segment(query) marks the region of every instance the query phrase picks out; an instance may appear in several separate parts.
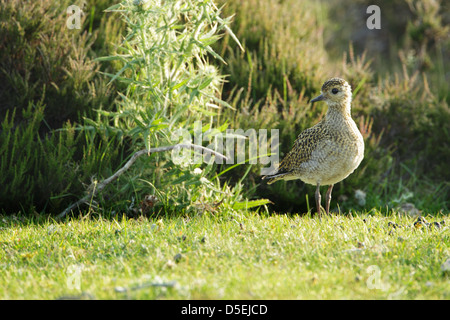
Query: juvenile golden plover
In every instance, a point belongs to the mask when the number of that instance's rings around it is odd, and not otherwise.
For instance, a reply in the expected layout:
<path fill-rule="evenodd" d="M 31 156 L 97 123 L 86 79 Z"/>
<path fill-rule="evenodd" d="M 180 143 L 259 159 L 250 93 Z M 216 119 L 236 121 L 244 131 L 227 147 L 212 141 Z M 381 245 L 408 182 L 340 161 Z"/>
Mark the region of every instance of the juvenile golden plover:
<path fill-rule="evenodd" d="M 349 176 L 360 164 L 364 155 L 364 140 L 354 121 L 351 117 L 351 106 L 352 94 L 350 85 L 344 80 L 339 78 L 332 78 L 324 83 L 321 89 L 321 94 L 310 102 L 325 101 L 328 105 L 328 110 L 325 117 L 317 124 L 301 133 L 296 140 L 292 149 L 282 161 L 277 171 L 271 175 L 266 176 L 262 179 L 269 179 L 268 184 L 281 180 L 288 180 L 301 179 L 303 182 L 317 186 L 315 194 L 317 212 L 320 216 L 321 200 L 320 185 L 329 185 L 326 195 L 326 205 L 325 210 L 328 215 L 333 185 Z"/>

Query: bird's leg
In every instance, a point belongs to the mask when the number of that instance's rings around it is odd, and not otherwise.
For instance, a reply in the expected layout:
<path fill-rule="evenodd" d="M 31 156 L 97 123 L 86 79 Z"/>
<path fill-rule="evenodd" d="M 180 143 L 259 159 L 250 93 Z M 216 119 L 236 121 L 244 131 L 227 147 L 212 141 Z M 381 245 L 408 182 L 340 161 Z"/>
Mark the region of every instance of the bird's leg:
<path fill-rule="evenodd" d="M 329 210 L 331 199 L 331 195 L 333 187 L 333 185 L 330 185 L 326 193 L 326 212 L 327 216 L 329 214 Z"/>
<path fill-rule="evenodd" d="M 318 182 L 317 187 L 315 194 L 316 204 L 317 213 L 319 216 L 320 218 L 321 212 L 321 198 L 320 189 L 320 185 Z"/>

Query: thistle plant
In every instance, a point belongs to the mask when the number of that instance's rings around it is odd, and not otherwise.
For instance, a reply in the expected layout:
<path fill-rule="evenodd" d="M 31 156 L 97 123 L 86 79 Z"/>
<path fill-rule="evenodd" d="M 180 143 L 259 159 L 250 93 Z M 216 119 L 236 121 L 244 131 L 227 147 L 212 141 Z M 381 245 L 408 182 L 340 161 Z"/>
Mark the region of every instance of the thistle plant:
<path fill-rule="evenodd" d="M 127 24 L 127 31 L 115 54 L 96 59 L 100 61 L 118 60 L 122 66 L 116 74 L 105 73 L 114 81 L 124 82 L 127 86 L 125 92 L 120 93 L 116 111 L 98 110 L 97 120 L 85 119 L 84 129 L 88 129 L 102 135 L 116 135 L 133 151 L 176 144 L 179 138 L 172 133 L 181 128 L 193 133 L 195 121 L 202 121 L 202 131 L 210 130 L 216 125 L 219 132 L 226 130 L 226 125 L 220 125 L 216 118 L 221 108 L 230 106 L 221 99 L 221 90 L 224 79 L 210 60 L 225 62 L 211 47 L 226 31 L 241 46 L 229 27 L 230 18 L 220 18 L 221 10 L 210 0 L 200 1 L 196 0 L 182 1 L 127 0 L 111 7 L 106 11 L 119 13 Z M 184 167 L 177 166 L 170 159 L 171 153 L 156 153 L 139 160 L 116 187 L 123 193 L 128 194 L 127 201 L 133 197 L 142 197 L 142 192 L 155 194 L 166 206 L 187 205 L 196 199 L 200 199 L 205 188 L 220 188 L 217 184 L 212 183 L 207 177 L 213 166 L 208 164 L 198 175 L 199 169 L 194 175 L 194 169 L 201 167 L 202 163 L 184 163 Z"/>

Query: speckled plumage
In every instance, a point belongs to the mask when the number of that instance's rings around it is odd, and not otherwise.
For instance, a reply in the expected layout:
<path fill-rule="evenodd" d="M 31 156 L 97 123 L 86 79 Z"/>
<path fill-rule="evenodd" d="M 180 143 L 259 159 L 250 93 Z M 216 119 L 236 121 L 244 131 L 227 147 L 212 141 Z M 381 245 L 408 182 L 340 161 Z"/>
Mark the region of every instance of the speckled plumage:
<path fill-rule="evenodd" d="M 291 150 L 282 161 L 278 169 L 274 174 L 262 178 L 269 179 L 268 185 L 282 179 L 287 180 L 300 179 L 306 183 L 316 185 L 316 205 L 320 214 L 320 185 L 330 185 L 327 194 L 326 212 L 328 213 L 332 187 L 336 183 L 343 180 L 355 170 L 363 159 L 364 149 L 364 140 L 350 114 L 352 93 L 350 86 L 345 80 L 338 78 L 332 78 L 324 83 L 322 87 L 322 94 L 311 101 L 326 101 L 329 107 L 326 116 L 314 126 L 300 133 Z"/>

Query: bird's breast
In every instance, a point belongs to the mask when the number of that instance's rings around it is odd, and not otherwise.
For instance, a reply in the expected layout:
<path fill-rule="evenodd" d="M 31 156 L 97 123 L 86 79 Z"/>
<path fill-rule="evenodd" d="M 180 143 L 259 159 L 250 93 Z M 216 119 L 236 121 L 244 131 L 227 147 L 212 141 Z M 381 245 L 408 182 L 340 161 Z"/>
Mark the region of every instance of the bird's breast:
<path fill-rule="evenodd" d="M 364 156 L 364 140 L 355 123 L 354 127 L 350 126 L 335 132 L 331 129 L 329 138 L 320 142 L 312 153 L 310 159 L 301 164 L 301 175 L 300 179 L 307 183 L 315 185 L 319 183 L 322 185 L 327 185 L 334 184 L 348 177 L 360 164 Z"/>

